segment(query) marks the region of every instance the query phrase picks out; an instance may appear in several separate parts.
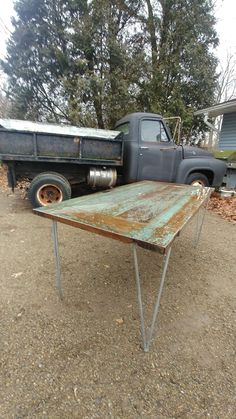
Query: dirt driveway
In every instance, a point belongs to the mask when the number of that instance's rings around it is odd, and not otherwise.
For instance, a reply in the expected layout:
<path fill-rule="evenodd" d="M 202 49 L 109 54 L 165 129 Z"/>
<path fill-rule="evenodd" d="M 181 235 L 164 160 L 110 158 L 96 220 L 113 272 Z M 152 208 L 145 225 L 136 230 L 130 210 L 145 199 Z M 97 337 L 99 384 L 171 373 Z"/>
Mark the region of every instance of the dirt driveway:
<path fill-rule="evenodd" d="M 0 196 L 0 317 L 0 418 L 7 418 L 163 418 L 236 418 L 236 364 L 235 360 L 236 342 L 236 226 L 208 212 L 199 247 L 196 252 L 192 244 L 192 226 L 188 227 L 174 245 L 164 292 L 156 337 L 149 354 L 144 354 L 140 348 L 139 321 L 136 304 L 133 266 L 130 246 L 63 225 L 59 225 L 60 248 L 62 258 L 64 301 L 59 301 L 55 286 L 55 269 L 49 221 L 32 214 L 29 203 L 16 194 L 1 191 Z M 139 249 L 148 314 L 154 297 L 153 291 L 161 258 L 156 254 Z"/>

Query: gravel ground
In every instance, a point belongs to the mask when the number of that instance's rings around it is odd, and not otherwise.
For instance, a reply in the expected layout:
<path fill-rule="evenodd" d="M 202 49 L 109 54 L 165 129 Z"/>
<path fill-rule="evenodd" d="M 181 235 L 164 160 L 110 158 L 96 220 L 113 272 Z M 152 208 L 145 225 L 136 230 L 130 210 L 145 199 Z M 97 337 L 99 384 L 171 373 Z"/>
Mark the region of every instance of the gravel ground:
<path fill-rule="evenodd" d="M 59 225 L 59 233 L 63 275 L 64 301 L 59 300 L 55 287 L 55 269 L 49 220 L 33 215 L 28 200 L 23 200 L 19 192 L 13 195 L 7 191 L 0 191 L 0 259 L 1 263 L 0 278 L 0 375 L 0 418 L 161 418 L 236 418 L 236 366 L 235 362 L 236 296 L 236 226 L 211 213 L 207 215 L 199 247 L 195 250 L 192 243 L 194 225 L 189 225 L 173 246 L 155 339 L 148 354 L 144 354 L 140 347 L 139 321 L 135 297 L 134 273 L 130 246 L 63 225 Z M 146 315 L 150 314 L 161 258 L 158 254 L 139 249 L 145 298 L 148 303 Z"/>

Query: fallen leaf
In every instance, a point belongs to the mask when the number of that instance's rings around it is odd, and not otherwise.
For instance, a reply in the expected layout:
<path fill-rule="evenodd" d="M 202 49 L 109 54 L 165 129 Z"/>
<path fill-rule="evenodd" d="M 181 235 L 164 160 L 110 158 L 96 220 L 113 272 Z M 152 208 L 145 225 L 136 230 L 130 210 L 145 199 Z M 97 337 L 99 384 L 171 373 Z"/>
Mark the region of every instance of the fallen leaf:
<path fill-rule="evenodd" d="M 21 277 L 19 276 L 23 275 L 23 272 L 19 272 L 17 273 L 13 273 L 11 276 L 11 277 L 16 278 Z"/>
<path fill-rule="evenodd" d="M 80 402 L 80 400 L 77 395 L 77 391 L 78 389 L 76 386 L 73 388 L 74 396 L 77 402 Z"/>
<path fill-rule="evenodd" d="M 115 320 L 117 324 L 121 325 L 122 324 L 124 323 L 124 319 L 122 318 L 117 319 Z"/>

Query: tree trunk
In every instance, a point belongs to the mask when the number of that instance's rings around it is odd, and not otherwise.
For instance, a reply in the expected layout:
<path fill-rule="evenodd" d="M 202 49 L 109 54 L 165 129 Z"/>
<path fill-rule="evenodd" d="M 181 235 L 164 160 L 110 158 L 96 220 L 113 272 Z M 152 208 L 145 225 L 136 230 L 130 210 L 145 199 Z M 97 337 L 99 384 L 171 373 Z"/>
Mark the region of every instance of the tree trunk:
<path fill-rule="evenodd" d="M 154 15 L 153 10 L 153 8 L 150 0 L 146 0 L 148 10 L 147 29 L 149 33 L 150 37 L 151 50 L 152 56 L 152 64 L 153 74 L 155 73 L 157 61 L 157 56 L 158 52 L 157 45 L 156 32 Z"/>

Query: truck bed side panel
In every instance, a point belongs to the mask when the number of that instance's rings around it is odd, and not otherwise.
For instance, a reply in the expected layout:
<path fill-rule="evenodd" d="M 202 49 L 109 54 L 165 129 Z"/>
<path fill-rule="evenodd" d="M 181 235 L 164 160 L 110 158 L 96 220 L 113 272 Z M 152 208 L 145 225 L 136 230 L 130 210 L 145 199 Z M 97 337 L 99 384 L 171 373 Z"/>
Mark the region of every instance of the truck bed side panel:
<path fill-rule="evenodd" d="M 7 155 L 7 154 L 12 155 L 23 155 L 32 156 L 34 153 L 32 138 L 32 134 L 23 132 L 22 133 L 18 132 L 19 133 L 4 131 L 0 131 L 0 154 Z"/>
<path fill-rule="evenodd" d="M 123 141 L 121 137 L 113 139 L 92 138 L 69 136 L 53 134 L 23 132 L 4 130 L 0 130 L 0 159 L 3 160 L 50 161 L 71 162 L 79 164 L 113 165 L 120 166 L 123 164 Z"/>

